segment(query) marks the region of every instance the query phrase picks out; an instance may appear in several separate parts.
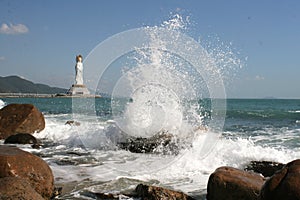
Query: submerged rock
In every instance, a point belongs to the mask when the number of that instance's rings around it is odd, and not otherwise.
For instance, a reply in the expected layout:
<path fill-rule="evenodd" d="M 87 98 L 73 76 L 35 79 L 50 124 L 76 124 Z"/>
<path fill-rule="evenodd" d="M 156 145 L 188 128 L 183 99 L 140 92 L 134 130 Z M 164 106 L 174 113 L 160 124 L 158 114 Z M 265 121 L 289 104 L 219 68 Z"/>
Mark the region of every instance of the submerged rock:
<path fill-rule="evenodd" d="M 9 104 L 0 110 L 0 139 L 4 139 L 11 135 L 15 134 L 16 133 L 31 133 L 38 132 L 42 131 L 45 127 L 45 122 L 43 114 L 33 105 L 31 104 Z"/>
<path fill-rule="evenodd" d="M 41 195 L 44 199 L 50 199 L 52 195 L 54 188 L 54 178 L 52 172 L 50 168 L 45 161 L 38 157 L 30 153 L 17 148 L 17 147 L 4 146 L 0 146 L 0 178 L 11 177 L 16 177 L 21 178 L 27 181 L 35 191 Z"/>
<path fill-rule="evenodd" d="M 230 167 L 221 167 L 216 169 L 214 173 L 210 175 L 207 188 L 207 200 L 241 200 L 239 199 L 246 200 L 257 200 L 262 186 L 264 184 L 265 178 L 255 173 L 248 172 Z"/>
<path fill-rule="evenodd" d="M 244 169 L 244 170 L 249 171 L 251 171 L 262 174 L 264 177 L 268 177 L 272 176 L 275 172 L 283 168 L 284 166 L 284 164 L 276 162 L 268 161 L 251 161 Z"/>
<path fill-rule="evenodd" d="M 150 186 L 142 184 L 140 184 L 136 187 L 135 191 L 137 196 L 138 197 L 144 200 L 164 200 L 162 199 L 171 200 L 193 200 L 195 199 L 181 192 L 176 191 L 167 189 L 165 188 L 154 186 Z"/>
<path fill-rule="evenodd" d="M 300 158 L 299 160 L 295 160 L 287 164 L 279 171 L 278 171 L 271 177 L 265 182 L 260 193 L 260 200 L 283 200 L 281 199 L 288 200 L 300 200 Z"/>

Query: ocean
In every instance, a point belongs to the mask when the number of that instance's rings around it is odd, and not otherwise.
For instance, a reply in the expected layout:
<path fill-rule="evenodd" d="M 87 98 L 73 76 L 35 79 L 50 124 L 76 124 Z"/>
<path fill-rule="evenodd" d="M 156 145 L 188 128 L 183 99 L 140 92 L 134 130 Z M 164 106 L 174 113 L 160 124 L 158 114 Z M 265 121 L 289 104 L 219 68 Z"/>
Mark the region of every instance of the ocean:
<path fill-rule="evenodd" d="M 96 199 L 95 193 L 99 192 L 116 193 L 125 193 L 134 189 L 138 183 L 143 183 L 160 186 L 182 191 L 198 199 L 205 199 L 207 183 L 210 174 L 217 168 L 221 166 L 230 166 L 242 169 L 251 161 L 273 161 L 286 163 L 300 157 L 300 100 L 296 99 L 226 99 L 226 114 L 222 130 L 209 127 L 207 121 L 211 120 L 212 114 L 206 114 L 202 121 L 205 128 L 190 135 L 190 129 L 182 122 L 183 129 L 175 134 L 177 138 L 192 138 L 190 145 L 181 148 L 178 154 L 167 154 L 157 153 L 147 154 L 133 153 L 118 148 L 114 140 L 120 132 L 116 127 L 120 126 L 124 133 L 129 128 L 119 121 L 119 115 L 114 113 L 123 113 L 122 109 L 111 109 L 115 101 L 109 98 L 84 99 L 85 101 L 94 102 L 96 112 L 82 112 L 74 114 L 74 105 L 78 106 L 79 99 L 65 98 L 1 98 L 0 107 L 13 103 L 28 103 L 33 104 L 45 115 L 46 127 L 42 132 L 33 134 L 43 142 L 43 147 L 39 149 L 33 149 L 28 145 L 17 145 L 22 149 L 40 156 L 50 165 L 55 177 L 55 184 L 64 187 L 64 194 L 57 199 Z M 210 99 L 198 100 L 198 115 L 209 112 L 211 106 Z M 80 122 L 80 126 L 64 124 L 71 119 Z M 182 114 L 183 121 L 191 122 Z M 155 118 L 159 118 L 160 112 L 156 112 Z M 147 120 L 144 116 L 140 116 L 143 121 Z M 143 131 L 138 132 L 140 137 Z M 129 101 L 124 101 L 126 106 Z M 173 112 L 173 116 L 178 117 Z"/>

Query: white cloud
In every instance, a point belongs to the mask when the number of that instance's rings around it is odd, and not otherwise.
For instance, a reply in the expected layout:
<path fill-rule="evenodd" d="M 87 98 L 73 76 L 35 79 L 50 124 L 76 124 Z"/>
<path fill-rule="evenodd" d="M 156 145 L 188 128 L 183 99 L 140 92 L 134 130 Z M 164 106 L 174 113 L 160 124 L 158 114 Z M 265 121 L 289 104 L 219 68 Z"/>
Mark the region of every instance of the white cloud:
<path fill-rule="evenodd" d="M 4 56 L 0 56 L 0 61 L 4 61 L 5 59 L 5 57 Z"/>
<path fill-rule="evenodd" d="M 24 34 L 29 32 L 29 29 L 23 24 L 18 24 L 12 25 L 14 24 L 9 24 L 3 23 L 0 28 L 0 34 L 6 34 L 13 35 L 20 34 Z"/>

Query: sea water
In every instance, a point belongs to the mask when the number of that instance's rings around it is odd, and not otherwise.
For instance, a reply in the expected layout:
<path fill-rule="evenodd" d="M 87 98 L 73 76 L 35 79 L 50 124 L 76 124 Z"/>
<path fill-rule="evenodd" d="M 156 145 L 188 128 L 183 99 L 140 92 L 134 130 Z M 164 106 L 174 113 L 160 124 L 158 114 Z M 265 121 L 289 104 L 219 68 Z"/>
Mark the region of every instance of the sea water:
<path fill-rule="evenodd" d="M 109 119 L 112 115 L 109 106 L 109 98 L 100 98 L 96 100 L 100 106 L 98 113 L 101 119 L 98 123 L 90 122 L 88 117 L 83 116 L 79 126 L 65 125 L 66 121 L 73 119 L 71 108 L 72 100 L 68 98 L 3 98 L 0 104 L 21 103 L 33 103 L 45 115 L 46 127 L 42 132 L 33 134 L 45 144 L 41 149 L 31 149 L 30 146 L 20 145 L 19 147 L 40 156 L 50 165 L 55 177 L 55 183 L 64 186 L 72 185 L 72 189 L 62 196 L 61 199 L 94 199 L 90 192 L 107 192 L 116 193 L 130 191 L 139 183 L 145 183 L 157 185 L 182 191 L 200 199 L 205 199 L 206 188 L 209 175 L 219 166 L 231 166 L 242 169 L 252 160 L 265 160 L 286 163 L 300 157 L 300 145 L 299 141 L 300 127 L 300 100 L 292 99 L 227 99 L 227 113 L 223 132 L 213 148 L 203 157 L 199 157 L 200 145 L 205 135 L 197 137 L 193 143 L 193 147 L 182 151 L 180 155 L 174 160 L 173 156 L 138 154 L 118 149 L 107 148 L 106 141 L 102 133 L 112 131 L 107 129 L 113 122 Z M 97 141 L 102 138 L 103 144 L 87 147 L 81 141 L 80 134 L 87 134 Z M 165 158 L 170 160 L 171 164 L 164 163 Z M 160 169 L 159 165 L 165 167 Z"/>

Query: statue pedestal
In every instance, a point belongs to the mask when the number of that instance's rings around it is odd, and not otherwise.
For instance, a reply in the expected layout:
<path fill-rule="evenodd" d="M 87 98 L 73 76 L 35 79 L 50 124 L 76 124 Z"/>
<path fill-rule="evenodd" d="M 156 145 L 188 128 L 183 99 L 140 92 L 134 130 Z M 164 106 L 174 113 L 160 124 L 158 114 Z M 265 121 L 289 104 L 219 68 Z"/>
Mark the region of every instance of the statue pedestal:
<path fill-rule="evenodd" d="M 79 85 L 73 84 L 75 85 L 71 85 L 73 86 L 68 90 L 67 95 L 76 96 L 85 96 L 90 95 L 90 93 L 86 86 L 84 85 Z"/>

